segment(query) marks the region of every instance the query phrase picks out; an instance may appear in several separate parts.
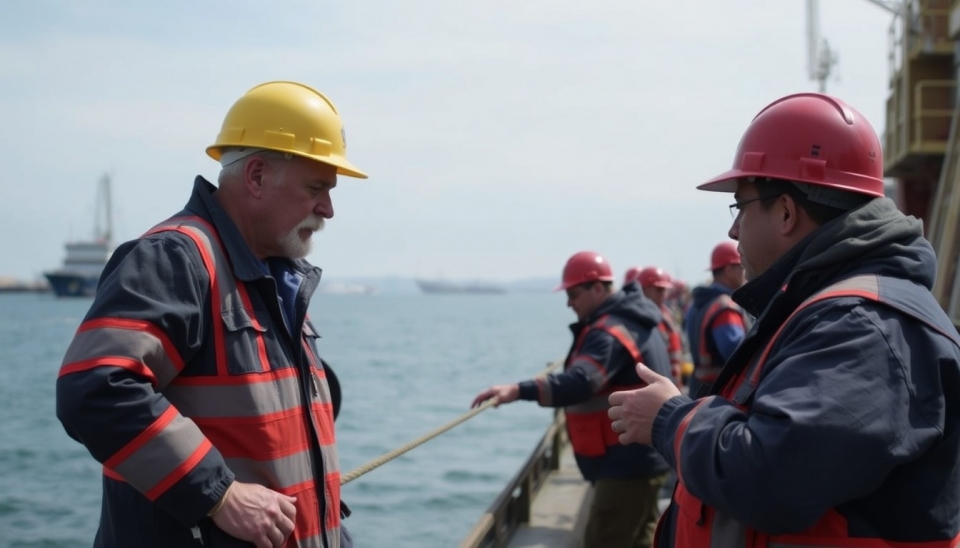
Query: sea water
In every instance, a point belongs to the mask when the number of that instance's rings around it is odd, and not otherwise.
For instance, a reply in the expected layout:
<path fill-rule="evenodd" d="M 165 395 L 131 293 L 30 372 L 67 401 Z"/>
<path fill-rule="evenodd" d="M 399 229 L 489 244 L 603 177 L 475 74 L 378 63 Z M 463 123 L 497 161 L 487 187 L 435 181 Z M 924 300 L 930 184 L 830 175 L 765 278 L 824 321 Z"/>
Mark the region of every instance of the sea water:
<path fill-rule="evenodd" d="M 407 294 L 351 295 L 317 294 L 309 311 L 321 335 L 320 350 L 341 381 L 345 399 L 337 422 L 337 440 L 344 474 L 465 414 L 475 394 L 491 385 L 528 379 L 565 354 L 572 336 L 566 326 L 574 318 L 561 293 L 510 293 L 502 295 L 429 295 Z M 0 548 L 66 548 L 91 546 L 99 521 L 101 467 L 80 444 L 67 437 L 55 415 L 55 381 L 62 357 L 91 300 L 56 299 L 47 294 L 0 295 Z M 341 495 L 354 514 L 345 521 L 358 547 L 422 548 L 457 546 L 531 453 L 552 418 L 552 411 L 530 402 L 518 402 L 489 410 L 345 485 Z"/>

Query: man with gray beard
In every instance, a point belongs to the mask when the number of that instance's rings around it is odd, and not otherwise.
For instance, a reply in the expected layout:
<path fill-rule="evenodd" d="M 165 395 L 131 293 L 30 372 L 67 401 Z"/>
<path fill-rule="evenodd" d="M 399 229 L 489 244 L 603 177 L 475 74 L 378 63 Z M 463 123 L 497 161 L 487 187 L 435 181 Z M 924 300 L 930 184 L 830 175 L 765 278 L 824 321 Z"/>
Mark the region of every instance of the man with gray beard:
<path fill-rule="evenodd" d="M 320 278 L 320 269 L 305 261 L 313 236 L 334 213 L 331 196 L 339 175 L 367 178 L 346 159 L 343 125 L 333 102 L 315 89 L 293 82 L 267 82 L 248 91 L 228 112 L 216 141 L 205 152 L 221 164 L 217 187 L 197 176 L 191 198 L 183 210 L 115 251 L 100 280 L 97 295 L 65 356 L 57 382 L 57 414 L 69 435 L 83 444 L 103 466 L 102 514 L 94 547 L 229 546 L 338 548 L 352 545 L 340 519 L 350 514 L 340 500 L 340 475 L 333 424 L 340 400 L 336 378 L 316 352 L 316 332 L 307 315 L 308 304 Z"/>

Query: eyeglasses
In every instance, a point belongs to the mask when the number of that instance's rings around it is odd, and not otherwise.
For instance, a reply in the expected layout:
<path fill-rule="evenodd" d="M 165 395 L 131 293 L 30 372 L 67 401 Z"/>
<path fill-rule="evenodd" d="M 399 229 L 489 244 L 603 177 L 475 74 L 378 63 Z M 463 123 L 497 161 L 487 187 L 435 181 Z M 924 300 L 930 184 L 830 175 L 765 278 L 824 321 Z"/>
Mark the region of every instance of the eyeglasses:
<path fill-rule="evenodd" d="M 744 206 L 753 202 L 769 199 L 775 198 L 781 195 L 779 194 L 776 194 L 768 196 L 761 196 L 754 198 L 746 200 L 733 203 L 729 205 L 730 214 L 733 219 L 737 218 L 741 212 Z"/>

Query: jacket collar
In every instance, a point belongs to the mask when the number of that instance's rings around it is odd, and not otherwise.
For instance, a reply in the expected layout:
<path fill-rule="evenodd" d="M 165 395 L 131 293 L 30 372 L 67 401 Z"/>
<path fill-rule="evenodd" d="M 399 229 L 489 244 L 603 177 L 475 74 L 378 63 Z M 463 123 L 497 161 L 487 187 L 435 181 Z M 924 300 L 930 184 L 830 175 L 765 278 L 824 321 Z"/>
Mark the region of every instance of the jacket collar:
<path fill-rule="evenodd" d="M 237 226 L 215 198 L 216 187 L 200 175 L 195 179 L 193 192 L 185 208 L 189 213 L 201 216 L 211 222 L 219 235 L 226 254 L 230 261 L 234 275 L 240 280 L 248 282 L 268 277 L 267 271 L 262 267 L 263 263 L 256 257 L 250 247 L 243 238 Z M 292 268 L 306 277 L 313 272 L 318 281 L 322 270 L 301 259 L 292 260 L 286 259 Z"/>

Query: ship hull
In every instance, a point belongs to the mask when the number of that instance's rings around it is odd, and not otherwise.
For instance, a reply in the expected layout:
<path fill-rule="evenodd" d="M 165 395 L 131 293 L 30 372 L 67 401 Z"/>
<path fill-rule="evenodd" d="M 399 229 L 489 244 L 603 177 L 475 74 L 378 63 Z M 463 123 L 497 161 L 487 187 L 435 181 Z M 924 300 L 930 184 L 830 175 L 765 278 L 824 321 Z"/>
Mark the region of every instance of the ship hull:
<path fill-rule="evenodd" d="M 57 297 L 91 297 L 95 294 L 98 284 L 98 277 L 88 276 L 78 274 L 58 272 L 53 272 L 44 274 L 50 285 L 50 288 Z"/>

